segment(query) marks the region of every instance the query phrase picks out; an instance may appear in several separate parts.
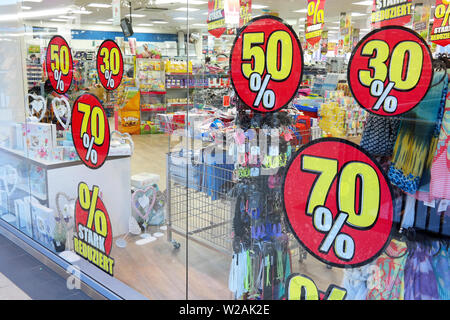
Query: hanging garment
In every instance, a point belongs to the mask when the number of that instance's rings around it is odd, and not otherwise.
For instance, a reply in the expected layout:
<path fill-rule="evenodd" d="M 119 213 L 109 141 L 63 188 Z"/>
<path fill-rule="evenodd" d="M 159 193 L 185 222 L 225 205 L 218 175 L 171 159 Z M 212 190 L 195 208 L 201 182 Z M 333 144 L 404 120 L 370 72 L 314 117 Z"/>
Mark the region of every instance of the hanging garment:
<path fill-rule="evenodd" d="M 420 186 L 422 176 L 430 150 L 432 140 L 441 107 L 441 100 L 445 84 L 443 72 L 435 72 L 432 86 L 423 100 L 419 105 L 405 115 L 400 118 L 402 120 L 394 149 L 392 164 L 390 168 L 389 175 L 391 182 L 402 190 L 411 194 L 415 194 Z"/>
<path fill-rule="evenodd" d="M 345 270 L 343 281 L 341 286 L 347 290 L 346 300 L 366 300 L 368 292 L 367 282 L 371 276 L 371 269 L 375 265 L 370 264 L 357 268 L 350 268 Z"/>
<path fill-rule="evenodd" d="M 432 259 L 432 264 L 434 272 L 436 279 L 439 297 L 440 300 L 450 300 L 450 254 L 448 244 L 441 244 L 441 247 L 438 253 Z"/>
<path fill-rule="evenodd" d="M 435 199 L 436 197 L 432 195 L 431 190 L 432 174 L 431 172 L 441 134 L 441 130 L 443 123 L 443 119 L 446 107 L 446 103 L 448 91 L 448 75 L 444 80 L 444 88 L 441 99 L 439 112 L 430 144 L 428 155 L 422 175 L 419 188 L 415 195 L 417 199 L 422 201 L 429 202 Z M 447 170 L 443 171 L 439 170 L 438 174 L 443 176 L 435 176 L 441 183 L 444 179 L 449 177 L 449 171 Z M 438 189 L 445 188 L 445 182 L 444 185 L 440 185 Z M 436 186 L 436 183 L 433 184 Z"/>
<path fill-rule="evenodd" d="M 450 99 L 448 99 L 450 94 L 448 94 L 446 98 L 445 108 L 436 149 L 431 169 L 431 195 L 435 198 L 446 199 L 450 200 L 450 124 Z"/>
<path fill-rule="evenodd" d="M 438 300 L 439 298 L 437 283 L 431 261 L 432 259 L 432 250 L 427 246 L 419 242 L 413 242 L 414 249 L 409 248 L 410 251 L 407 258 L 404 270 L 405 286 L 405 300 Z"/>
<path fill-rule="evenodd" d="M 388 157 L 392 156 L 393 151 L 400 125 L 400 120 L 387 117 L 382 117 L 371 114 L 369 114 L 360 145 L 370 154 L 374 156 L 383 156 Z"/>
<path fill-rule="evenodd" d="M 373 269 L 371 276 L 368 281 L 369 291 L 367 295 L 367 300 L 404 300 L 404 269 L 407 256 L 407 248 L 406 243 L 393 239 L 382 255 L 376 260 L 375 265 L 378 269 Z"/>

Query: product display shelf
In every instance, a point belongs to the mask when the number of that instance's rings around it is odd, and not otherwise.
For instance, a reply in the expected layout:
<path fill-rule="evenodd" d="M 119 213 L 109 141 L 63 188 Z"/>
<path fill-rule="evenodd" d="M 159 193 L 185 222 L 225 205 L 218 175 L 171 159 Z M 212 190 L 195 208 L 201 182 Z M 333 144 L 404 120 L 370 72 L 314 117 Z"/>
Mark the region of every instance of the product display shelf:
<path fill-rule="evenodd" d="M 81 160 L 71 161 L 48 161 L 28 158 L 25 151 L 16 150 L 0 146 L 0 166 L 10 166 L 15 169 L 13 174 L 18 176 L 14 179 L 16 186 L 9 186 L 8 190 L 15 190 L 8 195 L 9 201 L 8 213 L 14 214 L 15 210 L 13 204 L 14 200 L 29 196 L 33 197 L 40 201 L 42 205 L 49 208 L 55 213 L 57 212 L 56 199 L 57 193 L 63 192 L 76 200 L 79 181 L 79 177 L 84 177 L 84 182 L 91 186 L 96 184 L 102 192 L 102 199 L 109 210 L 114 236 L 120 236 L 128 231 L 128 218 L 132 212 L 129 203 L 131 202 L 130 187 L 130 156 L 108 156 L 101 172 L 94 172 L 84 165 Z M 119 197 L 115 196 L 118 191 L 124 196 Z M 118 177 L 114 179 L 106 178 L 112 176 Z M 32 177 L 31 172 L 37 175 Z"/>

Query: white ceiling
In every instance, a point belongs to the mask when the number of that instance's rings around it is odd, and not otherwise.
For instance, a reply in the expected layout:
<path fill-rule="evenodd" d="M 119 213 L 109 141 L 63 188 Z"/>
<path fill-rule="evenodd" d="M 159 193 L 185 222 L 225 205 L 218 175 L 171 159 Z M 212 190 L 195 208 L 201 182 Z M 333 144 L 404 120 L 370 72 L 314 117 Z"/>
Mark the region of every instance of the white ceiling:
<path fill-rule="evenodd" d="M 187 29 L 187 19 L 189 15 L 190 30 L 206 29 L 206 16 L 208 5 L 206 0 L 132 0 L 133 14 L 142 14 L 144 17 L 133 17 L 133 25 L 138 26 L 142 24 L 153 24 L 152 29 Z M 41 0 L 41 2 L 34 2 L 40 0 L 25 0 L 23 5 L 33 9 L 23 10 L 28 13 L 52 9 L 72 7 L 76 9 L 84 7 L 91 14 L 74 14 L 79 16 L 81 24 L 104 24 L 106 30 L 108 24 L 113 25 L 107 20 L 112 18 L 112 8 L 97 8 L 88 5 L 94 3 L 111 4 L 111 0 Z M 327 0 L 325 7 L 325 13 L 326 27 L 330 30 L 337 29 L 340 12 L 360 13 L 365 15 L 352 18 L 353 26 L 364 30 L 369 27 L 368 21 L 372 5 L 356 5 L 352 3 L 362 0 Z M 280 17 L 298 28 L 304 27 L 304 19 L 307 13 L 294 12 L 306 8 L 307 0 L 253 0 L 254 5 L 266 6 L 265 10 L 271 10 L 279 12 Z M 52 19 L 62 19 L 62 22 L 72 13 L 53 16 L 46 16 L 40 15 L 28 18 L 30 20 L 39 20 L 43 23 Z M 149 7 L 153 6 L 160 9 L 164 8 L 169 10 L 149 10 L 142 12 L 136 11 L 137 8 L 142 7 L 143 3 L 147 3 Z M 129 14 L 129 8 L 124 5 L 129 1 L 122 0 L 121 17 Z M 263 9 L 253 9 L 253 16 L 259 15 L 264 13 Z M 418 3 L 434 3 L 434 0 L 414 0 Z M 188 12 L 175 10 L 188 7 L 196 11 Z M 155 24 L 154 19 L 169 22 L 166 24 Z"/>

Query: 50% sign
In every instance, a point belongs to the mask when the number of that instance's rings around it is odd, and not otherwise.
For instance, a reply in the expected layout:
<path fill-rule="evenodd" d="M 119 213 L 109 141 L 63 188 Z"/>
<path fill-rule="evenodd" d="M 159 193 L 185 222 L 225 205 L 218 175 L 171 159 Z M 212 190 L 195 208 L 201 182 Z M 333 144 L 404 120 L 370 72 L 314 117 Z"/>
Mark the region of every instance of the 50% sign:
<path fill-rule="evenodd" d="M 261 16 L 252 20 L 239 31 L 234 43 L 231 55 L 231 81 L 238 96 L 244 103 L 255 111 L 264 112 L 275 112 L 285 107 L 296 95 L 301 82 L 303 69 L 303 55 L 300 43 L 294 30 L 280 19 L 272 16 Z"/>
<path fill-rule="evenodd" d="M 284 204 L 287 218 L 299 242 L 314 256 L 325 263 L 336 267 L 355 266 L 360 266 L 370 262 L 382 252 L 388 243 L 393 223 L 393 204 L 391 190 L 380 166 L 358 146 L 348 141 L 330 138 L 315 141 L 300 149 L 294 160 L 290 164 L 284 180 Z"/>
<path fill-rule="evenodd" d="M 75 148 L 80 159 L 91 169 L 97 169 L 101 167 L 108 156 L 110 144 L 110 132 L 108 120 L 105 112 L 99 100 L 93 94 L 84 94 L 75 101 L 72 113 L 72 136 Z"/>
<path fill-rule="evenodd" d="M 420 103 L 427 93 L 433 80 L 433 74 L 432 55 L 428 46 L 421 36 L 409 29 L 398 26 L 390 26 L 373 31 L 363 38 L 354 50 L 349 63 L 348 80 L 353 95 L 359 104 L 371 113 L 383 116 L 395 116 L 403 114 L 413 109 Z"/>
<path fill-rule="evenodd" d="M 73 77 L 73 60 L 71 51 L 65 39 L 60 36 L 54 36 L 49 42 L 46 53 L 46 70 L 51 84 L 53 88 L 57 93 L 62 94 L 66 93 L 69 89 L 71 85 Z"/>
<path fill-rule="evenodd" d="M 97 68 L 99 79 L 104 88 L 108 90 L 115 90 L 121 83 L 123 76 L 124 70 L 124 66 L 123 57 L 119 46 L 112 40 L 105 40 L 100 46 L 97 55 Z"/>

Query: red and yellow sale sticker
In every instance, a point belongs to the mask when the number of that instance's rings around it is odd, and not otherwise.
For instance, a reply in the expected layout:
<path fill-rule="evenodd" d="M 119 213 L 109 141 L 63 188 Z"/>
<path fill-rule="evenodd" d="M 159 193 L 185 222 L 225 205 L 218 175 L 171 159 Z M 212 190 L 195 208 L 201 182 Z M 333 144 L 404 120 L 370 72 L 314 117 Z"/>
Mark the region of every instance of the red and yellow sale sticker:
<path fill-rule="evenodd" d="M 277 17 L 265 15 L 254 19 L 241 29 L 234 42 L 230 58 L 231 78 L 232 84 L 238 97 L 248 106 L 257 112 L 276 112 L 288 105 L 297 94 L 302 79 L 303 67 L 303 54 L 300 42 L 294 30 Z"/>
<path fill-rule="evenodd" d="M 431 41 L 436 44 L 445 47 L 450 43 L 450 1 L 442 0 L 436 0 L 435 11 L 434 16 L 434 20 L 431 33 Z"/>
<path fill-rule="evenodd" d="M 208 0 L 208 13 L 207 24 L 209 33 L 219 39 L 227 30 L 225 22 L 225 17 L 224 0 Z"/>
<path fill-rule="evenodd" d="M 99 187 L 94 185 L 91 191 L 86 183 L 82 182 L 78 186 L 78 197 L 75 209 L 75 221 L 76 233 L 74 236 L 74 251 L 79 255 L 109 274 L 113 275 L 114 260 L 110 256 L 112 245 L 112 231 L 111 222 L 105 206 L 99 194 Z"/>
<path fill-rule="evenodd" d="M 103 165 L 109 153 L 110 141 L 110 130 L 107 116 L 99 100 L 93 94 L 84 94 L 75 101 L 72 111 L 72 126 L 71 126 L 73 142 L 78 155 L 85 165 L 92 169 L 98 169 Z"/>
<path fill-rule="evenodd" d="M 112 40 L 105 40 L 100 46 L 97 55 L 97 70 L 100 81 L 104 88 L 108 90 L 115 90 L 121 83 L 124 71 L 124 65 L 122 53 L 120 47 Z"/>
<path fill-rule="evenodd" d="M 347 293 L 346 289 L 333 285 L 329 286 L 326 292 L 319 291 L 314 281 L 307 276 L 294 273 L 289 276 L 286 282 L 287 294 L 287 300 L 313 300 L 311 301 L 324 300 L 328 301 L 335 300 L 345 300 Z"/>
<path fill-rule="evenodd" d="M 433 73 L 432 54 L 429 47 L 422 37 L 415 32 L 407 28 L 398 26 L 389 26 L 371 32 L 362 39 L 353 51 L 348 70 L 348 82 L 353 95 L 359 105 L 371 113 L 383 116 L 395 116 L 403 114 L 413 109 L 420 103 L 427 93 L 432 83 Z"/>
<path fill-rule="evenodd" d="M 371 262 L 380 255 L 388 244 L 393 224 L 393 201 L 390 186 L 380 166 L 360 147 L 345 140 L 333 138 L 326 138 L 317 140 L 301 148 L 289 166 L 284 180 L 283 191 L 284 206 L 287 219 L 295 236 L 308 252 L 326 264 L 338 267 L 357 267 Z"/>
<path fill-rule="evenodd" d="M 54 90 L 59 94 L 63 94 L 67 92 L 71 85 L 73 77 L 73 59 L 70 47 L 64 38 L 60 36 L 53 36 L 49 42 L 46 53 L 46 70 L 51 84 Z"/>
<path fill-rule="evenodd" d="M 324 27 L 324 12 L 325 0 L 308 0 L 306 25 L 305 38 L 312 46 L 316 45 L 321 40 L 323 27 Z"/>
<path fill-rule="evenodd" d="M 394 25 L 403 26 L 407 24 L 411 21 L 413 12 L 413 5 L 412 0 L 374 0 L 372 15 L 371 20 L 372 28 L 377 28 Z"/>

